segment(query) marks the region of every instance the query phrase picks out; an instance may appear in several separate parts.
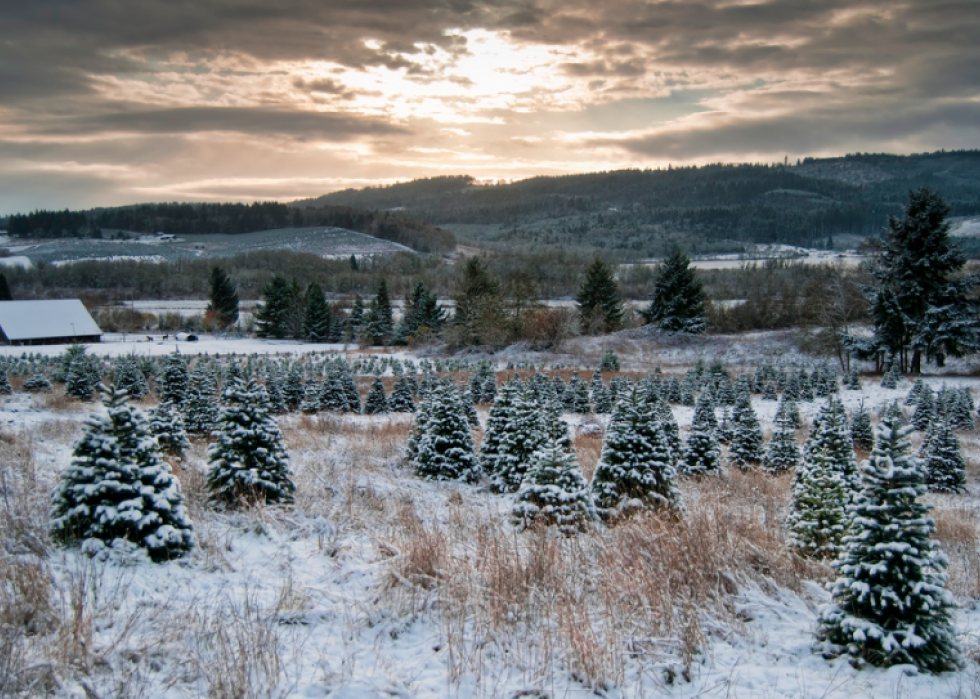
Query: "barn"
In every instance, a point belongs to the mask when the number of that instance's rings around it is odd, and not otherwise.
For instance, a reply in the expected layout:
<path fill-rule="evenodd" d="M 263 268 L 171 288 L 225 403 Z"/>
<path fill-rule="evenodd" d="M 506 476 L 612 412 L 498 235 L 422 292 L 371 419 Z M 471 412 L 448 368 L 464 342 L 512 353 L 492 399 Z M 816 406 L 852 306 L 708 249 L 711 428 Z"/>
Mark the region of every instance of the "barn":
<path fill-rule="evenodd" d="M 75 342 L 100 342 L 102 335 L 101 330 L 80 300 L 74 299 L 58 300 L 10 301 L 0 302 L 0 341 L 9 345 L 65 344 Z"/>

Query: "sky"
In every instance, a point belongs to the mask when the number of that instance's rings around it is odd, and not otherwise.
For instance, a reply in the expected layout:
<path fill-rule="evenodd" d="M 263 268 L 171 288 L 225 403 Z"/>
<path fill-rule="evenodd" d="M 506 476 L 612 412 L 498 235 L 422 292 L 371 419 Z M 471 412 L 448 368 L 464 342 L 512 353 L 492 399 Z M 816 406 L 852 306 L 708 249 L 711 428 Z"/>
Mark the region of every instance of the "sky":
<path fill-rule="evenodd" d="M 468 174 L 480 180 L 514 180 L 536 175 L 713 162 L 767 162 L 861 151 L 906 153 L 980 146 L 980 5 L 977 0 L 775 0 L 764 2 L 693 0 L 263 0 L 36 0 L 0 5 L 0 215 L 40 208 L 82 208 L 152 201 L 211 201 L 290 200 L 339 190 L 447 174 Z"/>

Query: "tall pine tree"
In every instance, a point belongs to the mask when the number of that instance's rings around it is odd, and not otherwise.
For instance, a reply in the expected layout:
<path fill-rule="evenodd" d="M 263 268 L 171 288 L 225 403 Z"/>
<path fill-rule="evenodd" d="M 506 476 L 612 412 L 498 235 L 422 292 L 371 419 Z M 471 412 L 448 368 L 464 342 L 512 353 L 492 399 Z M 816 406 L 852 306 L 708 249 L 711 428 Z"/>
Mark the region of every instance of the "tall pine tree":
<path fill-rule="evenodd" d="M 707 328 L 707 321 L 705 309 L 705 297 L 701 283 L 695 272 L 690 266 L 690 259 L 676 247 L 671 255 L 664 260 L 659 269 L 652 300 L 648 308 L 642 314 L 646 323 L 653 324 L 668 332 L 703 333 Z"/>
<path fill-rule="evenodd" d="M 212 315 L 220 328 L 226 328 L 238 322 L 239 316 L 239 298 L 233 283 L 225 271 L 220 266 L 213 266 L 210 277 L 210 301 L 205 313 Z"/>
<path fill-rule="evenodd" d="M 583 327 L 588 331 L 609 332 L 617 330 L 623 325 L 623 309 L 618 287 L 612 267 L 597 257 L 587 269 L 586 275 L 579 289 L 576 299 Z"/>

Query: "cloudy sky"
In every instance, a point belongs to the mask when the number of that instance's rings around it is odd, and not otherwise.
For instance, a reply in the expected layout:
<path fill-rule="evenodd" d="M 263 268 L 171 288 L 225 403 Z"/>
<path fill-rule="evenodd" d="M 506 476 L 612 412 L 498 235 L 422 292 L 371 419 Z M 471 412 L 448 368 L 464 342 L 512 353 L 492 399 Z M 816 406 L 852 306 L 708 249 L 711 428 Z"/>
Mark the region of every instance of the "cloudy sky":
<path fill-rule="evenodd" d="M 768 2 L 695 0 L 90 0 L 34 0 L 0 6 L 0 214 L 45 207 L 84 207 L 145 201 L 293 199 L 340 189 L 442 174 L 470 174 L 480 179 L 517 179 L 533 175 L 717 161 L 768 161 L 860 151 L 906 152 L 980 147 L 980 15 L 977 0 L 773 0 Z"/>

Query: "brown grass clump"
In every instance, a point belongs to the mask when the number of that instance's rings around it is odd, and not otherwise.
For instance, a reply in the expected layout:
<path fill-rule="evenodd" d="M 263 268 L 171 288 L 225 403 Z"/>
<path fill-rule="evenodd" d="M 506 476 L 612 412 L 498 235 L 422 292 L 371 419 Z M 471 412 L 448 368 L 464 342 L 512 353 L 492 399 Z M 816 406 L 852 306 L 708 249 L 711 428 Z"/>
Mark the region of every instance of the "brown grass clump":
<path fill-rule="evenodd" d="M 978 514 L 975 508 L 961 505 L 940 503 L 932 512 L 937 530 L 934 537 L 941 545 L 943 551 L 949 559 L 947 588 L 956 596 L 980 600 L 980 557 L 976 554 L 980 543 L 980 526 L 978 526 Z"/>

